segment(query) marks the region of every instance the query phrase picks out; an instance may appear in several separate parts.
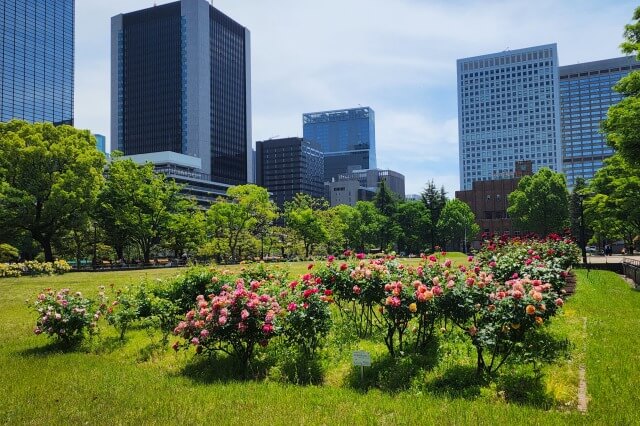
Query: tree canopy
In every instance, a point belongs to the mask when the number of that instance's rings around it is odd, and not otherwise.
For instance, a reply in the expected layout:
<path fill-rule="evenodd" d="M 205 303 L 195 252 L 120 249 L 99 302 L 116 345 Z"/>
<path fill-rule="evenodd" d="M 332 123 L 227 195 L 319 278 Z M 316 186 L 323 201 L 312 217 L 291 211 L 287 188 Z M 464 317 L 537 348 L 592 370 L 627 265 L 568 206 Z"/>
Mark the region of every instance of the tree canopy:
<path fill-rule="evenodd" d="M 53 261 L 52 241 L 60 238 L 82 217 L 89 214 L 104 180 L 102 174 L 106 158 L 95 147 L 95 140 L 89 131 L 82 131 L 69 126 L 55 126 L 49 123 L 30 123 L 15 120 L 7 123 L 0 123 L 0 212 L 0 227 L 7 232 L 25 231 L 42 246 L 46 261 Z"/>
<path fill-rule="evenodd" d="M 480 228 L 475 222 L 475 216 L 470 207 L 463 201 L 457 199 L 453 199 L 447 201 L 441 213 L 437 226 L 439 234 L 441 235 L 446 248 L 450 248 L 462 251 L 468 249 L 468 241 L 472 240 L 480 233 Z"/>
<path fill-rule="evenodd" d="M 100 193 L 96 217 L 102 218 L 101 223 L 112 241 L 121 238 L 126 238 L 135 243 L 141 250 L 145 263 L 149 263 L 151 251 L 167 238 L 172 231 L 171 225 L 175 220 L 175 215 L 184 214 L 191 210 L 193 202 L 186 200 L 179 192 L 181 187 L 172 180 L 167 179 L 164 175 L 155 173 L 152 164 L 148 163 L 142 166 L 136 164 L 131 160 L 117 159 L 110 164 L 107 172 L 108 176 L 104 190 Z"/>
<path fill-rule="evenodd" d="M 569 224 L 569 198 L 564 174 L 554 172 L 547 168 L 542 168 L 532 176 L 526 176 L 521 179 L 516 190 L 508 196 L 509 206 L 507 211 L 516 226 L 521 229 L 542 235 L 546 235 L 553 232 L 562 232 Z"/>

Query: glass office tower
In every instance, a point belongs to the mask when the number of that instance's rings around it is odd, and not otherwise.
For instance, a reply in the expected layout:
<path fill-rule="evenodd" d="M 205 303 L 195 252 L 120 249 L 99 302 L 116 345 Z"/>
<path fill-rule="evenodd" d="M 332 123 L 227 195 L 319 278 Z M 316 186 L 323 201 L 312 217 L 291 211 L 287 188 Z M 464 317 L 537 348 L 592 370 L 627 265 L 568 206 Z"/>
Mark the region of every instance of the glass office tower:
<path fill-rule="evenodd" d="M 292 138 L 273 139 L 256 142 L 256 183 L 266 188 L 272 194 L 272 198 L 281 209 L 285 202 L 293 200 L 296 194 L 303 193 L 317 198 L 324 197 L 323 175 L 324 171 L 324 159 L 323 154 L 318 148 L 317 144 L 305 140 L 301 138 L 291 137 Z"/>
<path fill-rule="evenodd" d="M 250 35 L 248 30 L 210 5 L 206 0 L 183 0 L 112 17 L 112 63 L 111 122 L 114 145 L 126 155 L 143 155 L 162 152 L 172 154 L 162 156 L 163 161 L 183 165 L 207 180 L 227 185 L 242 184 L 253 181 L 253 161 L 251 137 Z M 195 158 L 199 160 L 197 164 L 190 161 Z"/>
<path fill-rule="evenodd" d="M 0 121 L 7 121 L 15 118 L 33 122 L 47 121 L 57 124 L 73 124 L 74 72 L 74 19 L 75 5 L 74 0 L 1 0 L 0 5 L 0 73 L 2 82 L 0 88 Z"/>
<path fill-rule="evenodd" d="M 548 167 L 556 171 L 561 171 L 561 158 L 557 44 L 551 44 L 457 60 L 460 185 L 462 190 L 470 190 L 474 181 L 491 180 L 512 177 L 516 161 L 532 160 L 534 172 L 541 167 Z"/>
<path fill-rule="evenodd" d="M 367 106 L 357 108 L 309 113 L 303 114 L 303 138 L 317 143 L 325 156 L 324 165 L 325 169 L 324 180 L 329 181 L 340 174 L 360 169 L 376 169 L 375 136 L 375 115 L 373 110 Z"/>
<path fill-rule="evenodd" d="M 640 69 L 640 63 L 630 56 L 564 66 L 559 69 L 562 137 L 563 169 L 570 189 L 574 186 L 576 178 L 581 177 L 587 180 L 593 177 L 595 173 L 603 164 L 603 160 L 613 154 L 613 149 L 607 145 L 604 136 L 600 131 L 601 122 L 605 119 L 609 107 L 621 100 L 622 96 L 612 89 L 619 80 L 635 69 Z"/>

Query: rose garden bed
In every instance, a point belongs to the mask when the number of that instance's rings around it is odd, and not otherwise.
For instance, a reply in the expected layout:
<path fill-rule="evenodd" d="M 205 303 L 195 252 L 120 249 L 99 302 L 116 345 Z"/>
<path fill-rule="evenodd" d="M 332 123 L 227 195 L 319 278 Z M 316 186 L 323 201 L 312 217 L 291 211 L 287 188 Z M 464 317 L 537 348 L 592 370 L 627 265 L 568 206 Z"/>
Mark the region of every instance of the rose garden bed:
<path fill-rule="evenodd" d="M 316 264 L 299 279 L 257 276 L 255 270 L 243 278 L 242 286 L 247 293 L 243 309 L 222 311 L 229 297 L 245 297 L 241 288 L 238 294 L 238 273 L 218 274 L 216 297 L 199 299 L 200 309 L 220 307 L 207 326 L 207 312 L 194 312 L 191 319 L 160 304 L 162 294 L 154 293 L 145 316 L 135 307 L 141 289 L 164 288 L 148 278 L 144 287 L 129 273 L 110 273 L 90 278 L 81 273 L 63 277 L 3 280 L 2 337 L 6 343 L 0 353 L 5 368 L 0 379 L 11 384 L 1 416 L 13 421 L 79 421 L 93 415 L 123 421 L 196 421 L 201 416 L 186 407 L 199 403 L 203 412 L 214 410 L 224 415 L 222 423 L 254 422 L 268 413 L 272 422 L 284 423 L 294 414 L 299 423 L 373 421 L 391 423 L 440 420 L 477 423 L 477 419 L 509 421 L 564 422 L 576 414 L 579 363 L 586 363 L 592 399 L 586 419 L 625 418 L 624 411 L 611 410 L 594 399 L 597 394 L 603 401 L 613 397 L 606 386 L 594 389 L 609 368 L 620 368 L 616 359 L 606 365 L 594 363 L 588 352 L 583 354 L 583 339 L 590 349 L 591 339 L 579 326 L 586 315 L 596 324 L 602 314 L 595 279 L 605 277 L 614 291 L 625 295 L 609 302 L 614 312 L 616 304 L 624 304 L 624 315 L 632 314 L 634 307 L 625 300 L 636 297 L 606 273 L 592 272 L 588 278 L 580 271 L 578 291 L 551 322 L 549 312 L 557 299 L 549 287 L 549 301 L 533 292 L 538 284 L 511 277 L 510 294 L 493 301 L 487 287 L 468 286 L 469 271 L 476 262 L 446 266 L 446 255 L 434 260 L 427 258 L 385 283 L 374 304 L 356 296 L 367 295 L 367 269 L 401 271 L 397 260 L 335 259 L 328 264 Z M 97 285 L 105 285 L 105 306 L 114 308 L 98 321 L 100 333 L 73 345 L 26 336 L 35 318 L 19 303 L 43 286 L 66 287 L 90 296 L 99 310 Z M 570 357 L 545 367 L 525 350 L 513 348 L 497 372 L 486 368 L 494 357 L 495 368 L 510 346 L 476 341 L 481 334 L 499 336 L 506 342 L 526 349 L 525 340 L 515 342 L 516 333 L 544 331 L 571 342 Z M 280 300 L 265 299 L 260 322 L 246 325 L 256 337 L 240 342 L 240 353 L 253 340 L 253 349 L 247 361 L 234 351 L 230 330 L 218 332 L 217 327 L 237 326 L 254 312 L 246 307 L 255 292 L 258 299 L 278 279 L 289 294 L 279 289 L 273 297 Z M 204 323 L 177 341 L 188 350 L 175 352 L 164 344 L 179 323 L 163 322 L 163 316 L 197 321 L 201 313 Z M 431 325 L 424 316 L 439 297 L 448 302 L 470 297 L 474 303 L 454 319 L 444 309 Z M 358 369 L 351 366 L 351 352 L 359 348 L 370 352 L 374 362 L 361 379 Z M 311 321 L 304 315 L 314 305 L 313 318 L 328 307 L 330 327 L 314 327 L 324 322 Z M 324 286 L 333 276 L 340 278 L 342 272 L 360 282 L 349 286 Z M 465 277 L 450 289 L 441 277 L 447 269 Z M 509 329 L 493 327 L 495 313 L 508 316 Z M 608 337 L 629 340 L 636 336 L 619 330 Z M 507 273 L 500 256 L 496 256 L 495 273 Z M 38 412 L 29 401 L 33 398 L 48 409 Z M 282 383 L 317 383 L 321 387 L 290 386 Z M 473 271 L 477 278 L 487 279 L 491 271 Z M 483 363 L 478 363 L 478 346 L 487 352 Z M 598 356 L 617 353 L 613 347 L 602 349 Z M 215 336 L 208 348 L 201 339 L 205 329 L 205 340 Z M 515 290 L 527 294 L 520 299 L 512 297 Z M 436 276 L 443 292 L 434 289 Z M 539 302 L 550 306 L 540 313 Z M 634 397 L 624 396 L 620 400 L 630 402 Z M 195 306 L 197 293 L 193 294 L 191 306 Z M 632 377 L 625 363 L 626 379 Z M 538 255 L 525 252 L 528 258 Z"/>

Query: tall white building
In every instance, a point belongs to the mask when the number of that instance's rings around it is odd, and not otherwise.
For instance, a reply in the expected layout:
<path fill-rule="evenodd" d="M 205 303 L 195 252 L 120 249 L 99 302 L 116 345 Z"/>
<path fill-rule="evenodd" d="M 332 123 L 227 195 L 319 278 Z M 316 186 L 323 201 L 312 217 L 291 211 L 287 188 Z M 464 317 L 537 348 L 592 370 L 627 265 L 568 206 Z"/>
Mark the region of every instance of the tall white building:
<path fill-rule="evenodd" d="M 460 181 L 461 190 L 470 190 L 474 181 L 491 180 L 514 176 L 515 161 L 531 160 L 534 172 L 544 166 L 556 171 L 562 171 L 562 157 L 560 137 L 558 56 L 556 44 L 545 45 L 461 59 L 457 60 Z"/>

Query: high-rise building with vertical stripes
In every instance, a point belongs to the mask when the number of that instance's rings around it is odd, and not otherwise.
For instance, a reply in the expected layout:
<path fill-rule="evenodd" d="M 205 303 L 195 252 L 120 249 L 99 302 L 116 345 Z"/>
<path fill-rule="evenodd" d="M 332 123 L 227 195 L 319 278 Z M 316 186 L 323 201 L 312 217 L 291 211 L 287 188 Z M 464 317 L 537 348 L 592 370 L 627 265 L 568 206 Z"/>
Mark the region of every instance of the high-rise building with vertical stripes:
<path fill-rule="evenodd" d="M 247 29 L 203 0 L 182 0 L 112 17 L 111 45 L 112 83 L 111 94 L 111 136 L 114 147 L 140 161 L 147 159 L 157 164 L 164 171 L 173 170 L 183 176 L 197 176 L 199 181 L 219 182 L 222 193 L 227 186 L 254 182 L 251 126 L 250 33 Z"/>
<path fill-rule="evenodd" d="M 460 59 L 457 66 L 460 184 L 462 190 L 470 190 L 474 181 L 492 180 L 512 177 L 515 172 L 514 168 L 517 161 L 532 161 L 534 172 L 541 167 L 548 167 L 556 171 L 562 171 L 560 133 L 558 59 L 556 43 Z"/>
<path fill-rule="evenodd" d="M 603 166 L 603 161 L 613 154 L 613 149 L 606 144 L 605 138 L 601 131 L 601 122 L 605 119 L 609 107 L 617 103 L 622 99 L 622 95 L 613 90 L 613 86 L 623 77 L 632 71 L 640 68 L 640 63 L 633 56 L 594 61 L 559 67 L 560 91 L 560 100 L 563 164 L 563 171 L 567 178 L 568 187 L 572 188 L 577 178 L 591 179 L 597 170 Z"/>
<path fill-rule="evenodd" d="M 73 124 L 74 90 L 74 22 L 75 0 L 1 0 L 0 5 L 0 121 L 7 121 L 15 118 L 33 122 L 51 122 L 55 124 Z"/>

